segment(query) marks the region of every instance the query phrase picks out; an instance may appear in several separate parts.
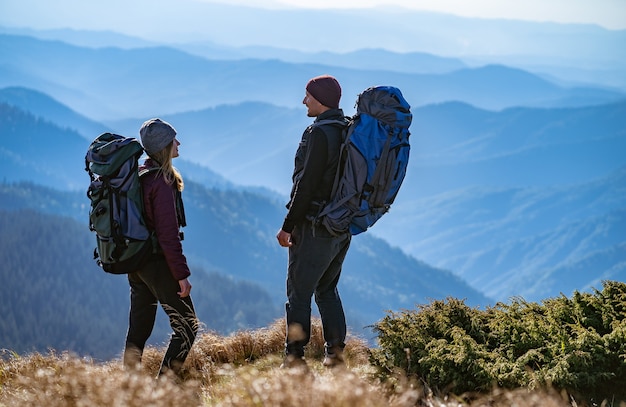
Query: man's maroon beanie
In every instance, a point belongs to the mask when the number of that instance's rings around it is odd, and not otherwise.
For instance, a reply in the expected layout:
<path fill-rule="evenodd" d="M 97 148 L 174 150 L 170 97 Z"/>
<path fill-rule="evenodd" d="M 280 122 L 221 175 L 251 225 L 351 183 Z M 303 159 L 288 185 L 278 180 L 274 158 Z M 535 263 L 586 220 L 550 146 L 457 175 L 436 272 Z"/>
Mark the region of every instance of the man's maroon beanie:
<path fill-rule="evenodd" d="M 329 75 L 321 75 L 310 80 L 306 86 L 306 90 L 318 101 L 323 105 L 332 108 L 338 108 L 341 96 L 341 88 L 337 80 L 333 77 Z"/>

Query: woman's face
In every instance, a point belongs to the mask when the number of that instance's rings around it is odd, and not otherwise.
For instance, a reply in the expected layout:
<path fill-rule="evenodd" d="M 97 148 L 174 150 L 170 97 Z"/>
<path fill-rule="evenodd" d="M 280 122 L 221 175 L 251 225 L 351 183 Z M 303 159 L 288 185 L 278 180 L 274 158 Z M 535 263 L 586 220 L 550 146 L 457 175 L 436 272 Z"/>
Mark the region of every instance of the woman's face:
<path fill-rule="evenodd" d="M 180 144 L 181 143 L 177 140 L 179 139 L 174 138 L 172 147 L 171 152 L 171 157 L 174 158 L 178 157 L 179 155 L 178 147 Z"/>

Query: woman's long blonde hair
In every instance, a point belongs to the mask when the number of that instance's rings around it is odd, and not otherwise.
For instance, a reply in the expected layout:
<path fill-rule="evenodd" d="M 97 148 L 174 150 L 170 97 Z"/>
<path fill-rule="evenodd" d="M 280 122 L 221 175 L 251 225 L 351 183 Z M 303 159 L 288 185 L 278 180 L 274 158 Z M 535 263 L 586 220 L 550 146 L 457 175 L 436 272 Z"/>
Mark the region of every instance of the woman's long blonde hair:
<path fill-rule="evenodd" d="M 162 174 L 167 184 L 171 185 L 175 183 L 177 190 L 182 192 L 184 188 L 184 183 L 181 175 L 177 169 L 172 165 L 172 150 L 174 146 L 174 141 L 158 152 L 149 156 L 160 165 L 159 174 Z"/>

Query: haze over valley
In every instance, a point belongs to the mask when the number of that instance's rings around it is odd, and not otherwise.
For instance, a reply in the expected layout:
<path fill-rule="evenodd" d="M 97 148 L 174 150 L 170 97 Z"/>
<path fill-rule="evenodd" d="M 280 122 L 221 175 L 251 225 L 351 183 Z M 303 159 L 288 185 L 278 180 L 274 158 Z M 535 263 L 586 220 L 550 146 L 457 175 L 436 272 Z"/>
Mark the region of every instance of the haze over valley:
<path fill-rule="evenodd" d="M 531 301 L 601 287 L 601 280 L 626 280 L 626 50 L 626 30 L 612 30 L 593 25 L 483 19 L 392 9 L 328 10 L 272 10 L 184 1 L 171 12 L 187 16 L 188 27 L 173 27 L 170 39 L 113 29 L 12 24 L 7 16 L 0 17 L 0 238 L 0 275 L 9 282 L 0 289 L 0 299 L 19 289 L 36 304 L 43 276 L 59 291 L 49 301 L 62 316 L 82 302 L 110 305 L 121 318 L 99 316 L 122 339 L 128 298 L 123 279 L 114 283 L 91 262 L 93 235 L 88 232 L 84 154 L 91 140 L 104 131 L 136 137 L 142 121 L 158 116 L 176 126 L 182 144 L 176 164 L 186 179 L 185 199 L 188 215 L 185 249 L 197 280 L 198 314 L 208 327 L 227 333 L 241 328 L 262 326 L 283 314 L 286 252 L 274 242 L 291 184 L 292 160 L 303 130 L 311 121 L 301 103 L 307 79 L 326 72 L 338 77 L 343 89 L 342 107 L 351 116 L 358 93 L 380 83 L 399 87 L 412 107 L 411 156 L 407 177 L 390 213 L 365 234 L 354 237 L 340 286 L 350 324 L 359 335 L 372 336 L 367 327 L 388 311 L 455 296 L 481 308 L 519 296 Z M 42 315 L 35 305 L 26 311 L 7 301 L 8 318 L 0 332 L 19 331 L 6 341 L 10 348 L 25 351 L 54 345 L 93 355 L 96 349 L 83 338 L 77 346 L 51 328 L 59 324 Z M 83 295 L 64 301 L 60 281 L 67 278 L 109 290 L 90 299 Z M 297 28 L 324 15 L 333 31 L 319 42 Z M 42 343 L 17 328 L 20 317 L 35 321 L 58 342 Z M 203 29 L 193 39 L 184 30 L 202 27 L 191 11 L 210 10 Z M 224 38 L 224 31 L 243 26 L 244 20 L 250 23 L 246 38 Z M 359 27 L 373 20 L 389 31 L 367 33 Z M 38 257 L 34 257 L 18 243 L 36 241 Z M 97 357 L 111 357 L 118 344 L 107 343 Z M 68 246 L 48 244 L 57 230 Z M 161 320 L 161 339 L 168 329 Z"/>

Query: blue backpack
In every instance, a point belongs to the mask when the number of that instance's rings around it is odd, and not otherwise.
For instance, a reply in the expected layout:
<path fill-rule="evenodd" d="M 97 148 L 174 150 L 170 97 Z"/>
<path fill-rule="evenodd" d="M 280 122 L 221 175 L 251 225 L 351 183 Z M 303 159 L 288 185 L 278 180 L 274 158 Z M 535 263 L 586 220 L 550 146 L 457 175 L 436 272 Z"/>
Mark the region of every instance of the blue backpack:
<path fill-rule="evenodd" d="M 370 87 L 358 95 L 356 103 L 357 111 L 344 131 L 344 139 L 341 146 L 340 159 L 331 195 L 331 199 L 321 210 L 316 218 L 331 234 L 336 235 L 348 232 L 354 235 L 360 234 L 376 223 L 390 208 L 396 197 L 406 174 L 410 149 L 409 138 L 410 134 L 409 129 L 412 119 L 410 106 L 397 88 L 389 86 Z M 318 124 L 332 123 L 339 124 L 338 120 L 319 121 Z"/>

